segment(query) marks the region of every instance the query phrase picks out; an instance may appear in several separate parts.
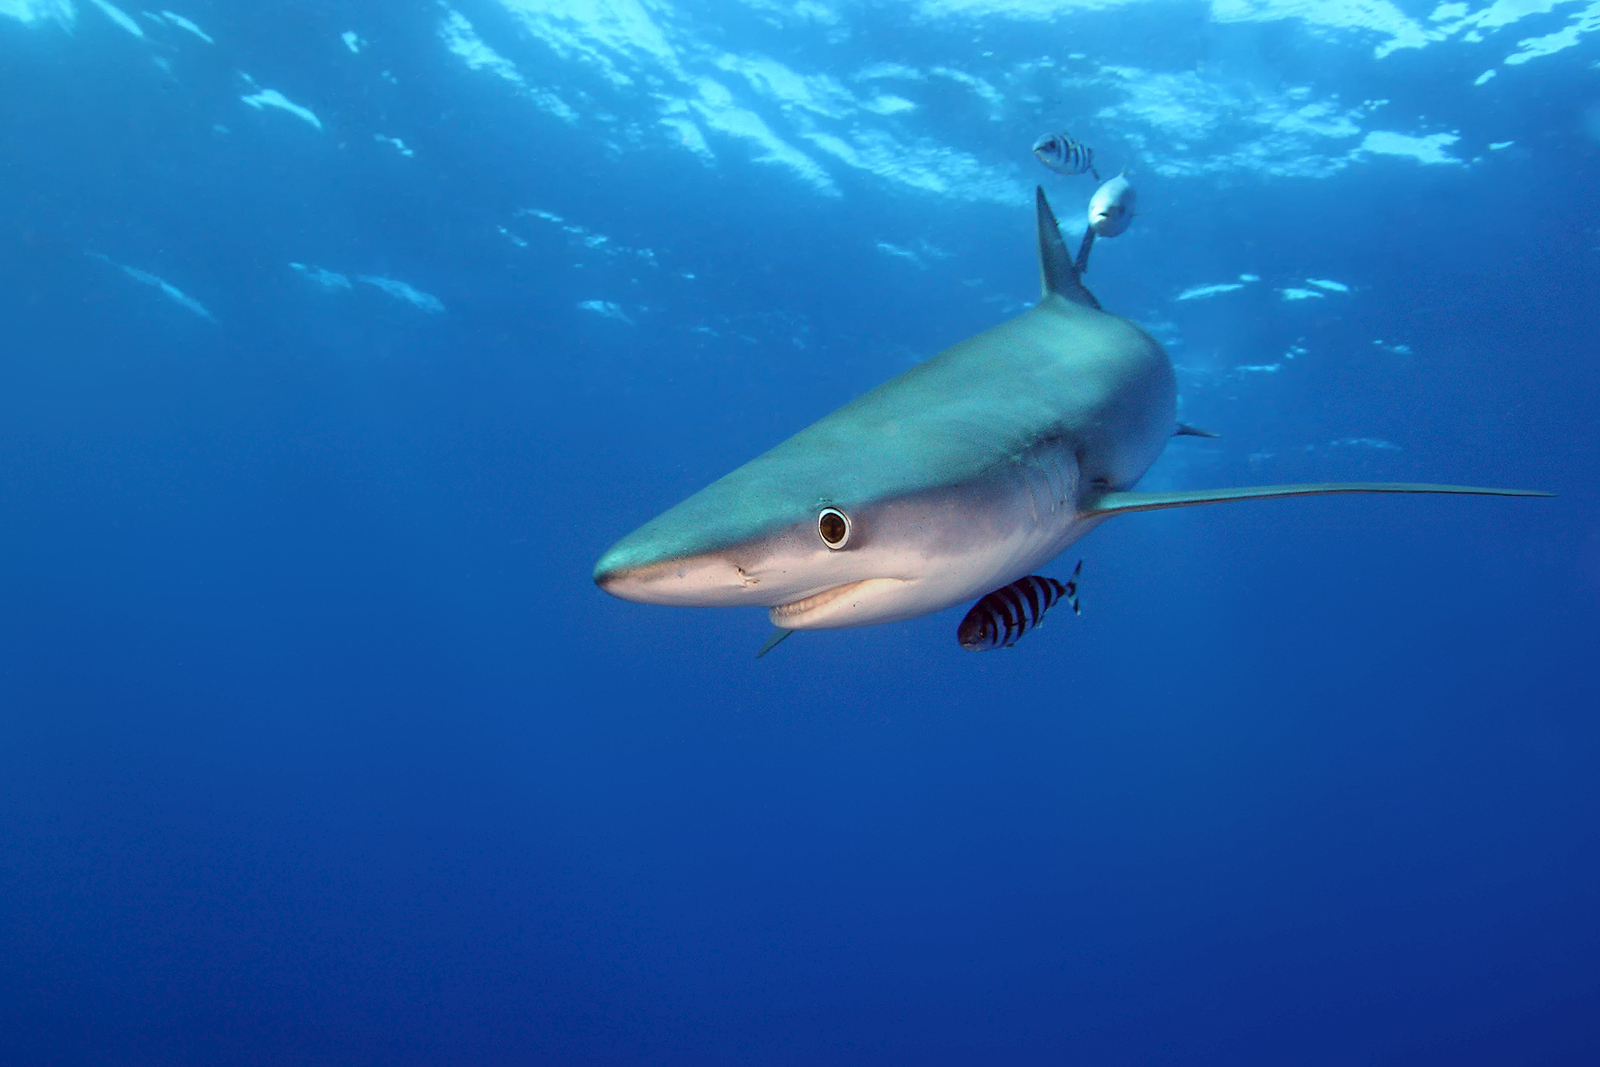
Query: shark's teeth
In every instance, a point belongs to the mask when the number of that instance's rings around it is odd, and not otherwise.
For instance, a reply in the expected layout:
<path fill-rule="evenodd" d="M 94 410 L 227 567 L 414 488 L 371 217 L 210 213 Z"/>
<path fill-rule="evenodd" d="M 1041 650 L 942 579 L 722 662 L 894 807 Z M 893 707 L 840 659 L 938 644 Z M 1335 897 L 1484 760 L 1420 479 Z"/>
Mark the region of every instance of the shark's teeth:
<path fill-rule="evenodd" d="M 772 607 L 769 614 L 774 621 L 785 618 L 792 618 L 806 613 L 844 596 L 873 579 L 866 579 L 830 588 L 797 601 Z"/>

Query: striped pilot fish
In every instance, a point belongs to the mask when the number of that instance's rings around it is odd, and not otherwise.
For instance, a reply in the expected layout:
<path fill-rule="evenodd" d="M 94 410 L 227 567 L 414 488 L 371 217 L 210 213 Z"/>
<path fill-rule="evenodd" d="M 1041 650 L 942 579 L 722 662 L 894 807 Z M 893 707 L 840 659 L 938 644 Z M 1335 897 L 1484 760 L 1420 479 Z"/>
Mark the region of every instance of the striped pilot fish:
<path fill-rule="evenodd" d="M 1075 614 L 1080 614 L 1077 583 L 1082 567 L 1081 559 L 1066 584 L 1049 577 L 1029 575 L 982 597 L 966 615 L 958 627 L 957 639 L 964 650 L 979 651 L 1011 647 L 1027 632 L 1040 624 L 1046 612 L 1059 601 L 1068 600 Z"/>
<path fill-rule="evenodd" d="M 1062 132 L 1042 135 L 1034 144 L 1033 149 L 1036 158 L 1048 168 L 1063 175 L 1077 175 L 1090 172 L 1097 182 L 1100 177 L 1094 166 L 1093 149 Z"/>

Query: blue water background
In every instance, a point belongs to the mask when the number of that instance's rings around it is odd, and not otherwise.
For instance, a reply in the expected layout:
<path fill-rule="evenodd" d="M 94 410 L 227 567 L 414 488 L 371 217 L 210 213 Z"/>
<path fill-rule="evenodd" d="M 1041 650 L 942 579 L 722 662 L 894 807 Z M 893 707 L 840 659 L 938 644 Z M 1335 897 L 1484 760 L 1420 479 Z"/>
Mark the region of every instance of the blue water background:
<path fill-rule="evenodd" d="M 1106 306 L 1150 323 L 1180 318 L 1179 367 L 1282 364 L 1276 373 L 1181 373 L 1184 417 L 1225 436 L 1175 442 L 1144 484 L 1157 488 L 1334 479 L 1449 481 L 1553 489 L 1557 500 L 1350 498 L 1274 502 L 1124 517 L 1084 541 L 1084 617 L 1055 617 L 1011 653 L 971 656 L 953 641 L 961 609 L 895 626 L 798 636 L 757 664 L 763 613 L 646 608 L 609 599 L 589 582 L 595 557 L 634 526 L 858 393 L 1018 308 L 1038 291 L 1029 207 L 940 197 L 839 170 L 833 196 L 735 150 L 714 164 L 549 117 L 439 48 L 436 5 L 296 4 L 188 9 L 219 43 L 152 64 L 151 47 L 86 9 L 70 32 L 0 19 L 0 603 L 0 1063 L 13 1064 L 1585 1063 L 1600 1053 L 1600 777 L 1599 282 L 1595 44 L 1571 49 L 1465 94 L 1478 60 L 1439 48 L 1385 59 L 1291 23 L 1221 27 L 1185 4 L 995 26 L 981 48 L 1043 51 L 1052 32 L 1112 61 L 1219 68 L 1274 84 L 1314 78 L 1485 142 L 1511 131 L 1518 146 L 1467 168 L 1379 156 L 1325 177 L 1144 174 L 1136 229 L 1097 249 L 1089 281 Z M 817 66 L 971 58 L 970 35 L 878 6 L 853 10 L 847 41 L 777 31 L 746 8 L 685 8 L 739 47 Z M 1068 219 L 1093 187 L 1049 176 L 1026 156 L 1055 101 L 994 119 L 952 105 L 945 134 L 1045 186 Z M 289 262 L 403 279 L 448 308 L 432 315 L 367 285 L 323 293 Z M 315 106 L 326 129 L 241 105 L 238 69 Z M 486 2 L 459 10 L 529 67 L 556 63 Z M 548 211 L 656 259 L 598 253 L 526 209 Z M 1345 280 L 1356 292 L 1288 304 L 1272 288 L 1307 276 Z M 1174 304 L 1181 289 L 1250 272 L 1267 280 L 1222 298 Z M 168 280 L 208 309 L 212 322 L 117 269 L 125 263 Z M 599 77 L 572 66 L 562 85 L 600 97 Z M 354 26 L 374 46 L 352 57 L 337 36 Z M 919 264 L 876 248 L 938 246 Z M 578 307 L 615 300 L 630 322 Z M 371 139 L 401 136 L 414 159 Z"/>

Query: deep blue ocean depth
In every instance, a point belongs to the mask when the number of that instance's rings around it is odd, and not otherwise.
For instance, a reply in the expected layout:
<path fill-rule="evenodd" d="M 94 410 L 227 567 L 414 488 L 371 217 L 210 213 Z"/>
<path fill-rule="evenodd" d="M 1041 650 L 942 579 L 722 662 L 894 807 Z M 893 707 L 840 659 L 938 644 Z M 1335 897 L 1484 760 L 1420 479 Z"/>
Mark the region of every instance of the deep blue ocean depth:
<path fill-rule="evenodd" d="M 1600 1062 L 1600 115 L 1600 6 L 1459 3 L 720 0 L 189 1 L 173 12 L 86 0 L 0 0 L 0 1065 L 1586 1064 Z M 1552 490 L 1556 499 L 1336 496 L 1119 516 L 1042 573 L 1083 568 L 1081 619 L 1061 609 L 1012 651 L 969 654 L 954 639 L 964 606 L 902 624 L 797 635 L 758 663 L 764 611 L 647 607 L 607 597 L 590 580 L 597 556 L 633 528 L 856 395 L 1038 299 L 1031 189 L 1042 183 L 1075 242 L 1094 180 L 1048 172 L 1029 151 L 1050 130 L 1090 143 L 1105 177 L 1130 167 L 1141 201 L 1130 232 L 1097 245 L 1087 280 L 1102 302 L 1158 336 L 1179 368 L 1180 417 L 1223 436 L 1173 440 L 1141 489 L 1338 480 L 1455 482 Z"/>

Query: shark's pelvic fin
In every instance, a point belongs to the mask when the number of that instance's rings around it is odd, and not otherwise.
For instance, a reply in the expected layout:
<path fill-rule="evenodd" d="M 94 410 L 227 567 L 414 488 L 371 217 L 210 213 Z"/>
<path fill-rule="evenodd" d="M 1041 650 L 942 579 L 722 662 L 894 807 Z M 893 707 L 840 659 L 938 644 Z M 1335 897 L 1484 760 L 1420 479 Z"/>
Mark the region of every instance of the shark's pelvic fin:
<path fill-rule="evenodd" d="M 1352 493 L 1453 494 L 1534 497 L 1550 497 L 1556 494 L 1540 491 L 1418 483 L 1303 483 L 1172 492 L 1109 492 L 1092 501 L 1086 511 L 1088 515 L 1105 515 L 1173 508 L 1251 499 Z"/>
<path fill-rule="evenodd" d="M 776 627 L 756 654 L 755 658 L 762 658 L 795 631 Z"/>
<path fill-rule="evenodd" d="M 1101 307 L 1095 297 L 1083 286 L 1078 269 L 1061 236 L 1057 220 L 1048 202 L 1042 187 L 1036 186 L 1037 221 L 1042 283 L 1042 296 L 1059 295 L 1073 302 L 1096 309 Z"/>
<path fill-rule="evenodd" d="M 1199 428 L 1186 423 L 1179 422 L 1173 436 L 1190 436 L 1215 439 L 1220 438 L 1220 434 Z"/>

